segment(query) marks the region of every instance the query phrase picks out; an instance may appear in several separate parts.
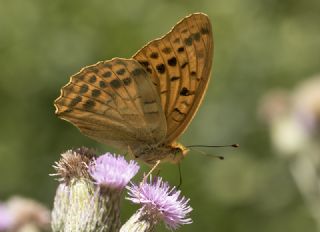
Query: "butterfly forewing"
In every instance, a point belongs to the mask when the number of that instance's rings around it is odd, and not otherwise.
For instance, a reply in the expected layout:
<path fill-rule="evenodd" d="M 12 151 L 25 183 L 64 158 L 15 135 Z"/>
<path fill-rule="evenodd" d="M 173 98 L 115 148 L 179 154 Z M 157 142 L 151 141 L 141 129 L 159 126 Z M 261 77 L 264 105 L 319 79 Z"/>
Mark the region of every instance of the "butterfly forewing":
<path fill-rule="evenodd" d="M 158 93 L 145 69 L 136 61 L 132 59 L 124 59 L 116 58 L 110 61 L 101 62 L 83 69 L 78 73 L 71 77 L 70 82 L 62 88 L 61 95 L 55 102 L 56 110 L 56 114 L 60 117 L 70 122 L 76 126 L 86 135 L 96 140 L 116 147 L 125 149 L 145 144 L 155 144 L 159 141 L 164 140 L 166 133 L 166 122 L 164 114 L 162 110 Z"/>
<path fill-rule="evenodd" d="M 212 62 L 213 50 L 213 39 L 211 25 L 208 17 L 203 14 L 193 14 L 180 21 L 168 34 L 161 38 L 150 42 L 133 56 L 146 70 L 151 75 L 152 81 L 159 93 L 161 101 L 161 105 L 165 114 L 167 123 L 167 133 L 166 142 L 169 143 L 175 140 L 178 136 L 182 134 L 194 116 L 202 100 L 208 84 Z"/>
<path fill-rule="evenodd" d="M 175 163 L 179 161 L 182 156 L 177 159 L 176 153 L 178 149 L 185 156 L 187 149 L 175 141 L 185 130 L 194 116 L 204 96 L 210 76 L 213 52 L 213 41 L 211 25 L 207 16 L 201 13 L 197 13 L 189 16 L 180 21 L 170 32 L 163 37 L 150 42 L 140 50 L 130 59 L 116 58 L 83 68 L 80 72 L 72 76 L 68 84 L 62 88 L 60 97 L 55 101 L 56 113 L 59 117 L 70 122 L 79 128 L 83 134 L 103 143 L 125 150 L 129 147 L 136 157 L 150 164 L 154 164 L 159 160 L 167 160 Z"/>

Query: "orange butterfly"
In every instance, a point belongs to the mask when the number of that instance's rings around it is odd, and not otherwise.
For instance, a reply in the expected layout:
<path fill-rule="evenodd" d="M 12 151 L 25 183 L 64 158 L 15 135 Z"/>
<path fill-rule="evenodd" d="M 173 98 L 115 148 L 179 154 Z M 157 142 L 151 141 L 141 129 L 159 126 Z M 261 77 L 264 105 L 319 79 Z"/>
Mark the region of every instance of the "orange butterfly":
<path fill-rule="evenodd" d="M 171 31 L 161 38 L 150 42 L 129 59 L 115 58 L 111 60 L 99 62 L 95 64 L 84 68 L 79 72 L 71 77 L 69 83 L 62 88 L 60 97 L 55 100 L 56 114 L 61 118 L 70 122 L 80 129 L 82 133 L 98 141 L 123 150 L 129 149 L 135 157 L 142 160 L 148 164 L 153 165 L 161 161 L 169 161 L 176 164 L 187 154 L 188 149 L 181 144 L 177 143 L 176 139 L 183 133 L 196 113 L 208 86 L 213 56 L 213 40 L 211 24 L 207 15 L 200 13 L 195 13 L 181 20 Z"/>

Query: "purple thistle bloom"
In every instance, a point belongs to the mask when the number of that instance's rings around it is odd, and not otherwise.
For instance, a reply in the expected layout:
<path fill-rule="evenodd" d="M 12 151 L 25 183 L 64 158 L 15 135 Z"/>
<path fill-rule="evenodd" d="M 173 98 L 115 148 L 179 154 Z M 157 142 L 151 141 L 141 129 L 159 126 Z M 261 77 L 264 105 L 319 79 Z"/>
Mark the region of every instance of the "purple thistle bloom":
<path fill-rule="evenodd" d="M 176 191 L 175 187 L 171 188 L 167 182 L 163 182 L 160 176 L 151 183 L 142 183 L 139 185 L 133 185 L 126 187 L 129 191 L 129 196 L 131 196 L 126 198 L 137 204 L 142 204 L 142 211 L 149 215 L 157 220 L 163 220 L 167 228 L 172 230 L 179 228 L 183 224 L 188 224 L 192 223 L 191 218 L 187 218 L 188 214 L 193 210 L 188 204 L 190 199 L 185 198 L 180 196 L 181 191 Z"/>
<path fill-rule="evenodd" d="M 5 231 L 9 229 L 12 226 L 13 222 L 13 216 L 11 212 L 9 210 L 7 206 L 1 203 L 0 204 L 0 231 Z"/>
<path fill-rule="evenodd" d="M 98 185 L 108 187 L 114 189 L 118 189 L 122 190 L 128 183 L 137 172 L 138 172 L 139 168 L 138 164 L 134 161 L 127 162 L 123 156 L 118 155 L 114 155 L 110 153 L 107 153 L 97 158 L 97 159 L 89 165 L 89 172 L 92 177 Z"/>

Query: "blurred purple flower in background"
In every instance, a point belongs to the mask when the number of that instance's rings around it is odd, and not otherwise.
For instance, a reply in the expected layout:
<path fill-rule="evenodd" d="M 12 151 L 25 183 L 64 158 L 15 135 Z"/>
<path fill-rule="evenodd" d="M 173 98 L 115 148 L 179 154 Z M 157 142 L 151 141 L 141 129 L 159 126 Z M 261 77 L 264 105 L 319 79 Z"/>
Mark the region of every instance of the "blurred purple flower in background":
<path fill-rule="evenodd" d="M 50 223 L 50 212 L 45 206 L 38 202 L 34 200 L 18 196 L 14 196 L 10 198 L 4 203 L 0 203 L 0 231 L 47 231 L 49 227 Z M 32 230 L 29 228 L 33 228 Z"/>
<path fill-rule="evenodd" d="M 314 217 L 320 232 L 320 190 L 319 186 L 320 174 L 319 175 L 320 163 L 319 155 L 320 147 L 319 141 L 320 135 L 320 73 L 318 75 L 308 78 L 297 84 L 295 88 L 291 90 L 283 89 L 273 89 L 264 95 L 261 101 L 259 114 L 268 124 L 270 132 L 270 136 L 272 144 L 276 152 L 280 157 L 285 159 L 295 182 L 301 194 L 310 210 L 311 215 Z"/>
<path fill-rule="evenodd" d="M 12 214 L 10 212 L 8 208 L 5 204 L 1 203 L 0 204 L 0 231 L 4 231 L 7 230 L 11 227 L 13 220 Z"/>

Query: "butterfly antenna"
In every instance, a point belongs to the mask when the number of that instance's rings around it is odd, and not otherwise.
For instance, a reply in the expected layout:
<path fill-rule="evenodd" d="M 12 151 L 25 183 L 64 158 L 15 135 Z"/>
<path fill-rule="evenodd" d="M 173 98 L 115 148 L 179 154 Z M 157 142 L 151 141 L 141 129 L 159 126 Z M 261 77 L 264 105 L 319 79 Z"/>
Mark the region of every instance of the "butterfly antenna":
<path fill-rule="evenodd" d="M 195 151 L 203 155 L 210 157 L 217 158 L 221 160 L 224 160 L 224 157 L 219 155 L 215 155 L 206 153 L 200 150 L 193 148 L 191 149 L 189 149 Z"/>
<path fill-rule="evenodd" d="M 214 148 L 225 147 L 232 147 L 237 148 L 241 145 L 237 144 L 230 144 L 226 145 L 193 145 L 185 146 L 189 148 L 198 147 L 210 147 Z"/>

